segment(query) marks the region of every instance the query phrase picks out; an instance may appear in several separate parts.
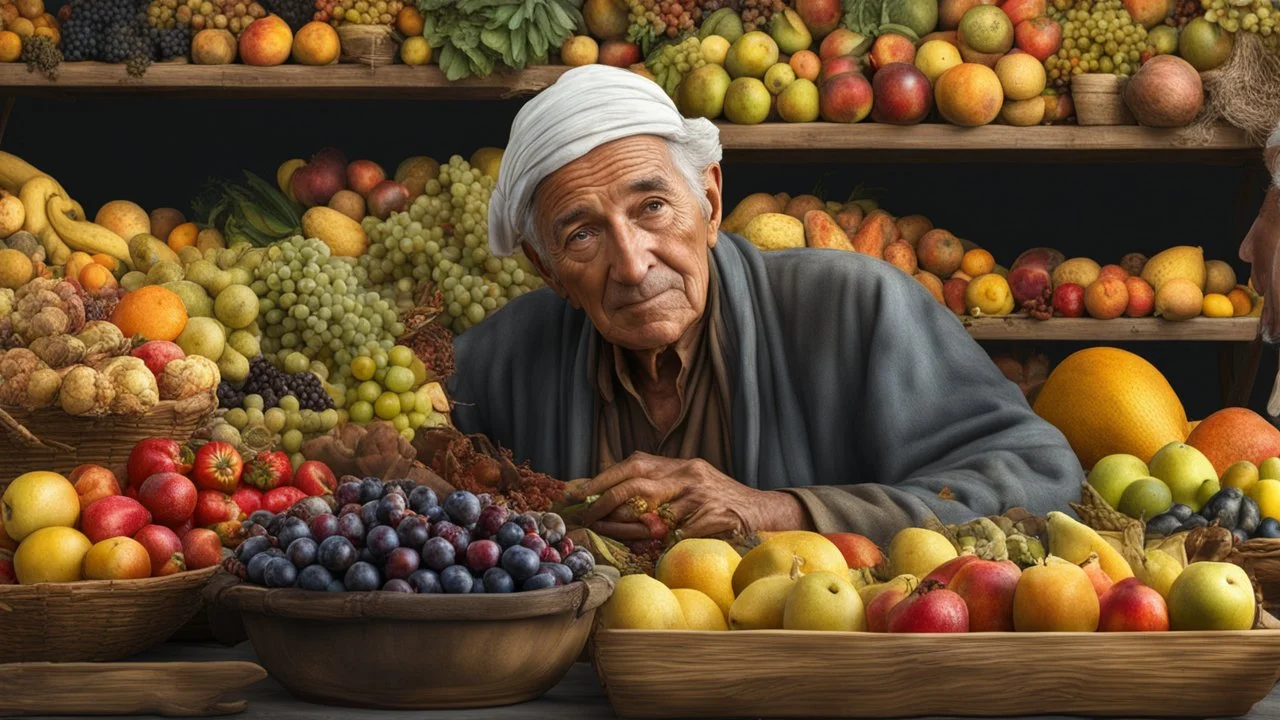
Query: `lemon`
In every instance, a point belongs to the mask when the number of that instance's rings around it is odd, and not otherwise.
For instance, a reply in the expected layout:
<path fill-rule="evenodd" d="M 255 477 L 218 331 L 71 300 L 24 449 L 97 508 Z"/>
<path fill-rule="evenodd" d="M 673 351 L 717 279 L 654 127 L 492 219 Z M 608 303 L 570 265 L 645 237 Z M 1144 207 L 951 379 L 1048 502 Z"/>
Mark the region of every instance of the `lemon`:
<path fill-rule="evenodd" d="M 1210 293 L 1203 296 L 1202 315 L 1212 318 L 1226 318 L 1233 317 L 1234 313 L 1234 307 L 1231 301 L 1227 296 L 1216 293 Z"/>
<path fill-rule="evenodd" d="M 1001 276 L 993 272 L 975 278 L 965 287 L 965 304 L 970 313 L 976 316 L 989 315 L 1005 315 L 1012 311 L 1014 305 L 1010 288 L 1006 280 Z"/>
<path fill-rule="evenodd" d="M 411 66 L 424 65 L 430 62 L 432 55 L 432 48 L 424 36 L 415 36 L 405 40 L 401 47 L 401 58 L 404 63 Z"/>
<path fill-rule="evenodd" d="M 1267 517 L 1280 518 L 1280 480 L 1267 478 L 1256 481 L 1246 494 L 1257 503 L 1262 516 Z"/>
<path fill-rule="evenodd" d="M 37 530 L 22 541 L 13 557 L 14 571 L 20 584 L 30 584 L 50 582 L 74 582 L 82 579 L 82 561 L 92 546 L 88 538 L 73 528 L 53 526 Z"/>

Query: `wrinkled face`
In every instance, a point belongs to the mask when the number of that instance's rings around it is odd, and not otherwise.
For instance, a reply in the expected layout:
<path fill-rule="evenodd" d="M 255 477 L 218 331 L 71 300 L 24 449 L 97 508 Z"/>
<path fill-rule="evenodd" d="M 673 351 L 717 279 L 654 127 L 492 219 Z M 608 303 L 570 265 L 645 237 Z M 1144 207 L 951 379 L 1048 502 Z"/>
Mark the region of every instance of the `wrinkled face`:
<path fill-rule="evenodd" d="M 720 166 L 709 167 L 704 181 L 713 212 L 706 218 L 697 198 L 677 169 L 663 140 L 650 136 L 636 136 L 605 144 L 547 177 L 539 187 L 534 205 L 541 248 L 525 250 L 551 287 L 587 313 L 597 330 L 611 343 L 637 352 L 670 346 L 701 317 L 707 302 L 709 249 L 715 245 L 720 218 Z"/>

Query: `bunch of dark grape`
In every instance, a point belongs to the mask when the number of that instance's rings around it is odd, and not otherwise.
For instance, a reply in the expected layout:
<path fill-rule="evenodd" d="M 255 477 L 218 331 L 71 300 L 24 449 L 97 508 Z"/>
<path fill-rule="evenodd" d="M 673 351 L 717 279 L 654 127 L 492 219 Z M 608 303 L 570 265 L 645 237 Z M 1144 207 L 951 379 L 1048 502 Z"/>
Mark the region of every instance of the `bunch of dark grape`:
<path fill-rule="evenodd" d="M 167 60 L 186 56 L 191 48 L 192 33 L 189 27 L 173 26 L 163 29 L 152 28 L 151 34 L 155 47 L 155 54 L 159 60 Z"/>
<path fill-rule="evenodd" d="M 1204 15 L 1205 10 L 1200 1 L 1201 0 L 1175 0 L 1173 13 L 1165 20 L 1165 24 L 1180 29 L 1186 26 L 1191 20 Z"/>
<path fill-rule="evenodd" d="M 741 4 L 742 8 L 741 13 L 744 30 L 748 32 L 758 30 L 767 31 L 770 21 L 774 14 L 783 12 L 787 7 L 786 0 L 742 0 Z"/>
<path fill-rule="evenodd" d="M 314 0 L 262 0 L 263 7 L 269 12 L 280 16 L 295 33 L 308 22 L 312 20 L 314 12 Z"/>
<path fill-rule="evenodd" d="M 441 501 L 432 489 L 404 480 L 384 482 L 378 478 L 345 476 L 334 494 L 339 513 L 320 513 L 305 519 L 288 511 L 277 516 L 259 509 L 245 521 L 246 538 L 235 551 L 247 581 L 271 588 L 295 587 L 315 591 L 344 592 L 383 591 L 412 593 L 508 593 L 552 588 L 577 581 L 595 569 L 593 556 L 567 539 L 562 519 L 552 513 L 514 515 L 485 496 L 456 490 Z"/>
<path fill-rule="evenodd" d="M 334 407 L 333 400 L 325 390 L 319 377 L 309 371 L 287 373 L 278 368 L 263 356 L 257 356 L 250 361 L 250 372 L 245 381 L 238 387 L 224 381 L 218 387 L 219 405 L 224 408 L 241 407 L 246 396 L 253 394 L 261 396 L 264 410 L 280 406 L 281 400 L 290 396 L 296 398 L 300 410 L 323 411 Z"/>
<path fill-rule="evenodd" d="M 60 10 L 60 16 L 65 14 L 62 29 L 62 42 L 64 55 L 68 61 L 106 60 L 105 55 L 109 48 L 118 50 L 123 29 L 136 20 L 140 8 L 138 0 L 72 0 Z M 112 62 L 123 61 L 123 57 Z"/>
<path fill-rule="evenodd" d="M 36 36 L 22 39 L 21 60 L 25 63 L 29 72 L 39 72 L 51 80 L 56 80 L 58 76 L 58 68 L 63 58 L 63 54 L 49 37 Z"/>

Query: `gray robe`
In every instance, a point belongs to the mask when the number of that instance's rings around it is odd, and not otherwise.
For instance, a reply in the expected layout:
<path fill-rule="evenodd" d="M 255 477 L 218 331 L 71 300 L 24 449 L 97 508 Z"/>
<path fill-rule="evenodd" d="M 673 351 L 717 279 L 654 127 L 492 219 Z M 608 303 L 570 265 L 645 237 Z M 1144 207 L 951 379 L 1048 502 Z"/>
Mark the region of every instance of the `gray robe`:
<path fill-rule="evenodd" d="M 732 464 L 737 481 L 757 489 L 790 491 L 802 501 L 820 532 L 855 531 L 884 544 L 899 529 L 934 514 L 947 523 L 1021 506 L 1039 514 L 1078 498 L 1083 469 L 1061 432 L 1034 414 L 1015 384 L 1005 379 L 960 323 L 917 282 L 886 262 L 846 251 L 805 249 L 761 253 L 744 238 L 722 233 L 711 255 L 719 273 L 727 368 L 732 388 Z M 598 343 L 589 318 L 547 288 L 518 298 L 455 341 L 458 372 L 449 380 L 456 424 L 464 432 L 482 432 L 550 476 L 567 480 L 595 476 L 595 383 L 589 372 Z"/>

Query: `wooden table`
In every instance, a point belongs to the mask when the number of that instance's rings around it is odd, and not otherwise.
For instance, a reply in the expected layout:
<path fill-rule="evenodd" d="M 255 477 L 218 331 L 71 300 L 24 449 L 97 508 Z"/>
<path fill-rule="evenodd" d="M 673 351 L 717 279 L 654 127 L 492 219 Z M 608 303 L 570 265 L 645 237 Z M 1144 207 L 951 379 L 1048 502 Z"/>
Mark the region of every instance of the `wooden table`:
<path fill-rule="evenodd" d="M 538 718 L 593 720 L 616 717 L 592 667 L 585 663 L 578 663 L 570 671 L 565 679 L 540 699 L 513 706 L 462 711 L 416 712 L 375 711 L 323 706 L 297 700 L 270 678 L 252 687 L 243 695 L 249 702 L 247 712 L 229 717 L 247 720 L 359 720 L 414 718 L 426 720 L 448 719 L 523 720 Z M 256 660 L 253 650 L 247 642 L 230 649 L 211 643 L 169 643 L 135 658 L 140 661 L 165 661 Z M 1249 720 L 1280 720 L 1280 688 L 1253 708 Z"/>

